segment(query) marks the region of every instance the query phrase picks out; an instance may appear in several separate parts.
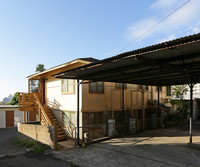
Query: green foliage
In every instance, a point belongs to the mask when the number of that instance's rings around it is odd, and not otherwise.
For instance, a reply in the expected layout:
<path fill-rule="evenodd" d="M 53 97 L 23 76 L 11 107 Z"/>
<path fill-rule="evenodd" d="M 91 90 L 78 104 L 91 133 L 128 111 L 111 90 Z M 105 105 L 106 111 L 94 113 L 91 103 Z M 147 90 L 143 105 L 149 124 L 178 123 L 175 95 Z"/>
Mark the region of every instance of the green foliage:
<path fill-rule="evenodd" d="M 47 150 L 48 150 L 52 149 L 47 145 L 42 144 L 34 140 L 24 140 L 22 141 L 17 138 L 14 138 L 12 142 L 15 144 L 18 144 L 27 148 L 33 148 L 33 152 L 37 154 L 39 154 L 43 153 Z"/>
<path fill-rule="evenodd" d="M 18 103 L 18 98 L 19 94 L 16 92 L 13 97 L 10 103 L 12 105 L 17 105 Z"/>
<path fill-rule="evenodd" d="M 13 139 L 12 142 L 14 144 L 20 144 L 21 141 L 17 138 L 17 137 Z"/>
<path fill-rule="evenodd" d="M 171 121 L 176 122 L 178 124 L 185 122 L 186 119 L 187 121 L 188 116 L 189 112 L 188 114 L 189 106 L 189 102 L 182 100 L 172 100 L 169 102 L 173 105 L 177 105 L 178 106 L 175 112 L 174 112 L 170 114 L 169 115 L 168 120 Z"/>
<path fill-rule="evenodd" d="M 176 99 L 182 100 L 184 95 L 184 93 L 185 95 L 188 90 L 186 85 L 176 85 L 176 86 L 172 88 L 173 92 L 172 95 L 175 96 Z"/>
<path fill-rule="evenodd" d="M 0 105 L 5 105 L 7 104 L 3 101 L 0 101 Z"/>
<path fill-rule="evenodd" d="M 41 72 L 47 69 L 44 68 L 44 64 L 38 64 L 36 67 L 36 72 Z"/>

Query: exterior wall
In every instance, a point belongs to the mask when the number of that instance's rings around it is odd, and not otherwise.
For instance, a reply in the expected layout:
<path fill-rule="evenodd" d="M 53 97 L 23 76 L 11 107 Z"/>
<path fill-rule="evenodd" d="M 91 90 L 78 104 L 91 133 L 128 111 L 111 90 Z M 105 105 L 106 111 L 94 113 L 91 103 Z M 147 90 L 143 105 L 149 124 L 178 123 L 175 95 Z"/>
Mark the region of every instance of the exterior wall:
<path fill-rule="evenodd" d="M 24 121 L 24 112 L 21 112 L 17 110 L 15 110 L 14 113 L 14 126 L 17 127 L 18 123 L 23 123 Z"/>
<path fill-rule="evenodd" d="M 0 110 L 0 128 L 5 128 L 6 126 L 5 115 L 5 111 L 1 109 Z"/>
<path fill-rule="evenodd" d="M 60 110 L 72 111 L 76 111 L 77 105 L 77 99 L 76 88 L 75 89 L 75 93 L 73 94 L 62 94 L 61 91 L 61 79 L 48 79 L 48 81 L 46 83 L 46 99 L 47 105 L 51 107 L 52 108 Z M 76 83 L 75 82 L 75 87 L 76 87 Z"/>
<path fill-rule="evenodd" d="M 22 124 L 18 124 L 18 137 L 22 140 L 30 139 L 39 141 L 40 142 L 44 144 L 46 144 L 50 146 L 52 149 L 53 147 L 53 127 L 41 125 Z"/>
<path fill-rule="evenodd" d="M 82 98 L 83 102 L 82 111 L 84 112 L 88 112 L 109 111 L 121 111 L 122 101 L 122 89 L 117 88 L 115 87 L 115 83 L 104 83 L 104 93 L 100 94 L 101 93 L 89 93 L 89 84 L 84 84 L 83 87 L 83 94 Z M 124 91 L 124 106 L 125 110 L 143 109 L 143 103 L 145 108 L 149 107 L 148 106 L 148 101 L 149 99 L 153 100 L 157 100 L 158 95 L 157 88 L 158 87 L 153 87 L 149 86 L 148 88 L 150 89 L 146 90 L 140 90 L 138 89 L 138 85 L 127 84 L 127 87 Z M 166 87 L 162 87 L 162 91 L 160 91 L 160 102 L 164 103 L 165 99 L 170 97 L 167 96 Z"/>
<path fill-rule="evenodd" d="M 14 126 L 16 127 L 18 123 L 23 123 L 24 121 L 24 112 L 22 112 L 18 111 L 18 107 L 6 106 L 3 107 L 2 105 L 0 108 L 0 128 L 5 128 L 6 126 L 6 111 L 14 111 Z"/>
<path fill-rule="evenodd" d="M 75 90 L 73 94 L 62 94 L 61 89 L 61 79 L 49 78 L 46 82 L 46 104 L 51 108 L 52 108 L 54 114 L 57 119 L 65 129 L 67 134 L 71 137 L 74 137 L 75 133 L 75 128 L 77 124 L 77 81 L 74 82 Z M 80 119 L 79 123 L 81 127 L 82 125 L 82 114 L 81 110 L 82 106 L 82 99 L 81 101 L 82 93 L 82 85 L 80 85 L 80 113 L 79 115 Z M 74 115 L 72 119 L 70 115 Z M 80 135 L 81 137 L 82 133 L 80 130 Z"/>

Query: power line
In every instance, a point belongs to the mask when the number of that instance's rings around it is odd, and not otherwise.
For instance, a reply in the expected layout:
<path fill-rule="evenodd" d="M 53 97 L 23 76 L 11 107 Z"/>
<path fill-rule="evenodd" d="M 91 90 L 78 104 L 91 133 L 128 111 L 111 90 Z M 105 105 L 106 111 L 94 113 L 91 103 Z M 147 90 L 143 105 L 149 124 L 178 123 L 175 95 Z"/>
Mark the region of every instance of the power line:
<path fill-rule="evenodd" d="M 155 24 L 140 35 L 134 40 L 127 44 L 126 46 L 116 53 L 117 54 L 118 54 L 125 49 L 130 45 L 134 43 L 143 36 L 147 33 L 149 32 L 162 22 L 172 15 L 184 6 L 189 2 L 192 0 L 189 0 L 187 1 L 177 8 L 171 13 L 159 21 Z"/>

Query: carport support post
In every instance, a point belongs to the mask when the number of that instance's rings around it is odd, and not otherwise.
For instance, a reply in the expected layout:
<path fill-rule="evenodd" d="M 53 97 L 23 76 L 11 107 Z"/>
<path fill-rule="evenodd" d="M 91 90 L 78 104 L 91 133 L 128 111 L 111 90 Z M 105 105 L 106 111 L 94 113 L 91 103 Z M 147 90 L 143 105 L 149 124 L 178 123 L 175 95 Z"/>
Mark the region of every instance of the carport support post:
<path fill-rule="evenodd" d="M 80 84 L 79 79 L 77 79 L 77 146 L 79 146 L 79 102 L 80 90 L 79 92 Z"/>
<path fill-rule="evenodd" d="M 157 87 L 158 91 L 158 128 L 160 128 L 160 87 L 159 86 Z"/>
<path fill-rule="evenodd" d="M 190 91 L 190 124 L 189 131 L 190 139 L 190 143 L 192 143 L 192 130 L 193 116 L 193 88 L 194 84 L 192 84 L 192 81 L 190 85 L 189 83 Z"/>
<path fill-rule="evenodd" d="M 124 105 L 124 83 L 122 83 L 122 123 L 123 127 L 122 125 L 123 130 L 122 130 L 124 134 L 125 126 L 125 118 Z"/>

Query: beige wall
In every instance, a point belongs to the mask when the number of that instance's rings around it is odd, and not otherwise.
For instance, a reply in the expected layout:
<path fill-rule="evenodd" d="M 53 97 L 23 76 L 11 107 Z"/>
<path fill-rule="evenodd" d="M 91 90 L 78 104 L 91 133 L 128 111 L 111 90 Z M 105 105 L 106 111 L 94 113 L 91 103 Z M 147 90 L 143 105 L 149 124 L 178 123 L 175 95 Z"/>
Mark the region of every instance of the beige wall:
<path fill-rule="evenodd" d="M 121 110 L 122 102 L 122 89 L 118 89 L 115 87 L 115 83 L 104 83 L 104 93 L 102 94 L 89 93 L 89 84 L 85 84 L 83 85 L 82 110 L 84 112 L 89 112 L 108 111 L 114 111 Z M 157 100 L 158 96 L 157 88 L 149 86 L 149 90 L 140 90 L 138 89 L 138 85 L 128 84 L 127 83 L 127 87 L 124 91 L 124 105 L 125 109 L 142 109 L 143 102 L 145 109 L 148 105 L 148 99 Z M 164 101 L 167 97 L 166 87 L 162 87 L 162 91 L 160 91 L 160 102 L 164 103 Z M 144 100 L 143 98 L 144 95 Z"/>
<path fill-rule="evenodd" d="M 89 93 L 89 84 L 82 84 L 80 87 L 80 110 L 84 112 L 88 112 L 109 111 L 117 111 L 121 110 L 122 102 L 122 89 L 116 88 L 114 83 L 110 83 L 106 82 L 104 85 L 104 93 L 100 94 L 101 93 Z M 46 82 L 46 101 L 49 106 L 55 109 L 70 112 L 70 111 L 75 112 L 77 111 L 77 81 L 75 81 L 75 90 L 74 94 L 61 94 L 61 80 L 59 79 L 49 78 Z M 128 84 L 127 83 L 127 87 L 124 91 L 124 95 L 125 93 L 124 99 L 125 109 L 142 109 L 143 102 L 146 109 L 148 105 L 148 99 L 152 99 L 157 100 L 158 96 L 157 87 L 148 86 L 149 90 L 139 90 L 138 85 Z M 162 87 L 162 91 L 160 91 L 160 100 L 163 104 L 165 99 L 170 97 L 166 96 L 167 92 L 166 91 L 166 87 Z"/>

